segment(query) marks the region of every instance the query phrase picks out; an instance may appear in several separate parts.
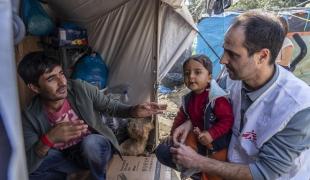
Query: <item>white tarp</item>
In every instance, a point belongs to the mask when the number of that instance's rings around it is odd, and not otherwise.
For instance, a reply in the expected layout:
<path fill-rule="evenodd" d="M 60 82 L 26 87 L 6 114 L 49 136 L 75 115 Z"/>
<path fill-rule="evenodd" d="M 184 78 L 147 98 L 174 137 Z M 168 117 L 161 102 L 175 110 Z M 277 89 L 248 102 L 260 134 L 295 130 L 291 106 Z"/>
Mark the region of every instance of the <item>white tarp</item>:
<path fill-rule="evenodd" d="M 0 147 L 1 151 L 0 156 L 0 179 L 17 180 L 21 179 L 25 180 L 28 179 L 26 169 L 24 145 L 23 144 L 22 132 L 19 106 L 18 99 L 16 75 L 16 68 L 13 50 L 13 37 L 12 6 L 10 0 L 0 0 L 0 31 L 2 34 L 0 44 L 0 53 L 1 61 L 0 72 L 0 81 L 1 83 L 0 90 Z"/>
<path fill-rule="evenodd" d="M 186 48 L 191 48 L 192 42 L 196 35 L 196 29 L 193 21 L 190 14 L 185 6 L 174 6 L 179 8 L 174 8 L 171 6 L 167 6 L 166 4 L 162 4 L 160 8 L 159 17 L 159 33 L 162 36 L 159 36 L 159 62 L 158 66 L 159 66 L 158 80 L 161 81 L 167 73 L 172 67 L 184 51 Z"/>
<path fill-rule="evenodd" d="M 111 87 L 124 84 L 129 84 L 129 102 L 133 104 L 153 99 L 156 85 L 158 80 L 161 80 L 185 49 L 190 47 L 195 33 L 193 20 L 191 19 L 189 14 L 179 1 L 166 0 L 162 2 L 158 0 L 67 0 L 48 0 L 48 4 L 62 20 L 75 22 L 87 28 L 90 46 L 101 54 L 109 68 L 109 74 L 108 87 Z"/>

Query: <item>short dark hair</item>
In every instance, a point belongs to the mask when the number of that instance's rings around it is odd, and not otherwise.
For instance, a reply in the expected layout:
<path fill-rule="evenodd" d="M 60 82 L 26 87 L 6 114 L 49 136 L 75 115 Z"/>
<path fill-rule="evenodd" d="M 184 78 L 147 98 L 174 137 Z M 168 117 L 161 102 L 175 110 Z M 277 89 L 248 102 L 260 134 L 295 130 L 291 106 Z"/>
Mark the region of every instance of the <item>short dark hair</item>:
<path fill-rule="evenodd" d="M 38 84 L 39 77 L 46 72 L 52 71 L 56 66 L 61 66 L 61 65 L 60 61 L 56 58 L 49 56 L 43 51 L 39 51 L 35 52 L 32 52 L 23 57 L 23 58 L 19 64 L 17 69 L 18 73 L 25 83 L 26 84 Z"/>
<path fill-rule="evenodd" d="M 189 57 L 184 61 L 183 66 L 183 71 L 185 66 L 188 62 L 190 61 L 188 60 L 194 60 L 201 63 L 208 71 L 211 75 L 212 73 L 212 62 L 206 55 L 200 54 L 196 54 L 198 55 L 193 55 Z"/>
<path fill-rule="evenodd" d="M 282 46 L 285 36 L 284 31 L 282 27 L 280 22 L 275 15 L 266 12 L 254 11 L 251 11 L 244 13 L 237 17 L 232 24 L 231 28 L 239 27 L 243 27 L 245 36 L 244 45 L 248 51 L 248 55 L 250 56 L 264 48 L 269 49 L 271 53 L 270 64 L 274 64 L 277 56 Z"/>

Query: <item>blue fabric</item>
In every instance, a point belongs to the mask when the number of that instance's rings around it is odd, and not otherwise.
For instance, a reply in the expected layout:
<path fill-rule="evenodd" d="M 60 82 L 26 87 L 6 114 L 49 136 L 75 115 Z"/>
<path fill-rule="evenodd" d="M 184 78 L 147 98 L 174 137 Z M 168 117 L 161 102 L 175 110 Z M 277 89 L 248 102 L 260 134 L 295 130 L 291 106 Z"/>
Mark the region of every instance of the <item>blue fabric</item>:
<path fill-rule="evenodd" d="M 78 171 L 82 169 L 90 169 L 92 177 L 92 179 L 101 180 L 106 180 L 106 167 L 109 161 L 112 157 L 113 151 L 110 143 L 104 136 L 97 134 L 91 134 L 84 138 L 80 143 L 62 151 L 59 151 L 55 149 L 50 149 L 47 155 L 44 159 L 39 168 L 29 175 L 29 180 L 55 180 L 55 179 L 59 180 L 66 179 L 67 174 L 73 173 Z"/>
<path fill-rule="evenodd" d="M 169 145 L 166 143 L 162 143 L 158 145 L 155 151 L 156 156 L 159 162 L 165 165 L 174 169 L 176 169 L 176 165 L 175 164 L 172 160 L 172 154 L 170 153 L 170 149 L 171 145 Z"/>
<path fill-rule="evenodd" d="M 237 15 L 238 14 L 231 14 L 227 16 L 222 16 L 208 17 L 201 20 L 198 24 L 198 30 L 215 51 L 220 58 L 223 53 L 223 49 L 222 47 L 225 33 L 232 21 Z M 208 56 L 213 63 L 213 77 L 215 77 L 216 78 L 219 74 L 221 70 L 221 66 L 218 58 L 207 45 L 206 43 L 201 36 L 197 35 L 197 44 L 195 50 L 197 55 L 198 54 L 204 54 Z"/>
<path fill-rule="evenodd" d="M 74 73 L 73 71 L 72 78 L 75 79 L 80 79 L 88 82 L 96 86 L 100 89 L 102 89 L 106 87 L 106 85 L 108 77 L 108 69 L 106 65 L 101 57 L 98 53 L 92 55 L 86 56 L 79 60 L 75 66 Z"/>
<path fill-rule="evenodd" d="M 25 24 L 28 32 L 33 35 L 38 36 L 43 36 L 48 35 L 54 30 L 55 26 L 52 20 L 44 10 L 38 0 L 24 0 L 22 6 L 22 17 Z"/>
<path fill-rule="evenodd" d="M 159 85 L 159 92 L 163 94 L 169 94 L 173 91 L 171 89 L 165 86 L 161 85 Z"/>

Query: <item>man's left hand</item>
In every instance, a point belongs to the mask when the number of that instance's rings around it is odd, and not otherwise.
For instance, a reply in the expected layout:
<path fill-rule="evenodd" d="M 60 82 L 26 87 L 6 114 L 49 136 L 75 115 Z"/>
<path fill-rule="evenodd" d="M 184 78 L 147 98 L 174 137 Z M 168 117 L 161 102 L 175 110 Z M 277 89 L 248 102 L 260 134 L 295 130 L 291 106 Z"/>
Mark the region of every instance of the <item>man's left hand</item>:
<path fill-rule="evenodd" d="M 178 143 L 178 147 L 171 147 L 170 150 L 173 156 L 173 160 L 175 163 L 187 168 L 199 168 L 199 161 L 204 158 L 195 151 L 190 147 L 180 143 L 179 145 Z"/>
<path fill-rule="evenodd" d="M 160 104 L 153 102 L 147 102 L 149 103 L 145 103 L 134 106 L 131 112 L 131 114 L 133 117 L 142 118 L 151 116 L 157 114 L 163 113 L 164 110 L 166 110 L 167 106 L 166 104 Z"/>

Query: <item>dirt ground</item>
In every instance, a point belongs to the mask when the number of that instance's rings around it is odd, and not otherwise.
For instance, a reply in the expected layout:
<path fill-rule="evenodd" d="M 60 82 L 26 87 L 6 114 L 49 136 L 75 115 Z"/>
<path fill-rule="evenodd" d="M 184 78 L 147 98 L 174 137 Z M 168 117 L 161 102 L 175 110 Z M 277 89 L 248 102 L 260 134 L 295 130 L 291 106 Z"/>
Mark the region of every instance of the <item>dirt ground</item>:
<path fill-rule="evenodd" d="M 189 91 L 186 87 L 182 86 L 173 91 L 172 93 L 168 94 L 159 94 L 158 101 L 159 103 L 163 103 L 167 104 L 167 111 L 162 114 L 158 116 L 159 124 L 159 138 L 160 142 L 162 140 L 170 134 L 170 130 L 172 126 L 173 120 L 177 113 L 181 104 L 181 97 L 185 94 L 189 92 Z"/>

